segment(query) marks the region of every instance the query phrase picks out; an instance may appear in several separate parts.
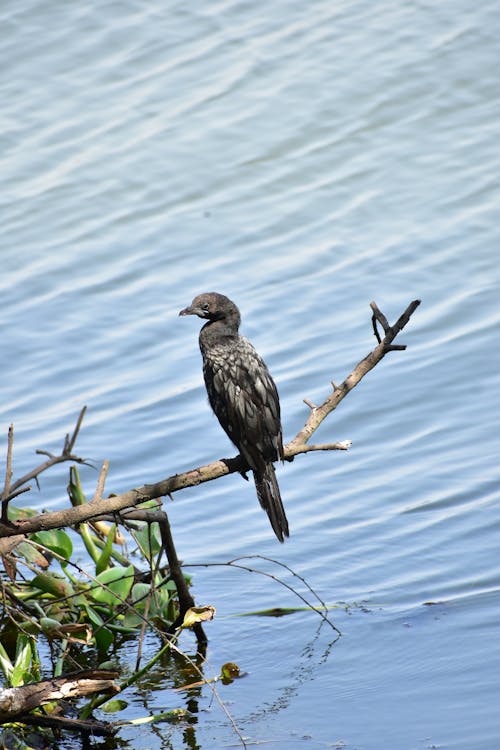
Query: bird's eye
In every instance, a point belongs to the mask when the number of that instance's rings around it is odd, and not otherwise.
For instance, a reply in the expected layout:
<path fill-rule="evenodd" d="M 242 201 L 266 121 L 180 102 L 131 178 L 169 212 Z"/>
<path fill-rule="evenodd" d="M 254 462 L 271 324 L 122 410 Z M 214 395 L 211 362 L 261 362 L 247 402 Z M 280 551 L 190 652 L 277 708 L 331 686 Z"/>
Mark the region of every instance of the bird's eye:
<path fill-rule="evenodd" d="M 209 311 L 210 308 L 209 303 L 205 303 L 202 305 L 202 309 L 206 312 L 210 312 Z"/>

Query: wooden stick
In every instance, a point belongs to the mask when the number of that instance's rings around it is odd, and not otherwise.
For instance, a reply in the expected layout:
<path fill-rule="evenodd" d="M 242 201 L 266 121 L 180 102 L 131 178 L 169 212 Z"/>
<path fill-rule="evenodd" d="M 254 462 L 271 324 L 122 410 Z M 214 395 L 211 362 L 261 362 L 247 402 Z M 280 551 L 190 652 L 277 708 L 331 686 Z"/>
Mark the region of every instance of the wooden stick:
<path fill-rule="evenodd" d="M 10 488 L 12 476 L 12 458 L 14 434 L 14 425 L 10 424 L 8 432 L 8 442 L 6 464 L 6 471 L 4 481 L 4 485 L 1 497 L 2 502 L 1 513 L 1 521 L 6 522 L 8 518 L 8 503 L 11 498 Z"/>

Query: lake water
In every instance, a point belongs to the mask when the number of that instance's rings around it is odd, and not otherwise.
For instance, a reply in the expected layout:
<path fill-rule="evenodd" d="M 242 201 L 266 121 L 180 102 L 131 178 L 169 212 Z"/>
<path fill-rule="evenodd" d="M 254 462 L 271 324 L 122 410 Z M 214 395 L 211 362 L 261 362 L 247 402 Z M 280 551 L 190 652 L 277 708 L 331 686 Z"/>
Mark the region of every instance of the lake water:
<path fill-rule="evenodd" d="M 344 636 L 332 646 L 334 633 L 309 611 L 282 618 L 234 617 L 239 613 L 302 603 L 270 579 L 223 567 L 191 568 L 197 602 L 214 604 L 218 615 L 209 625 L 207 677 L 218 673 L 221 663 L 234 660 L 248 676 L 219 690 L 247 741 L 281 749 L 418 750 L 433 748 L 491 750 L 500 743 L 500 500 L 500 269 L 500 190 L 499 3 L 451 2 L 242 2 L 55 3 L 41 0 L 5 0 L 0 11 L 1 181 L 0 269 L 2 370 L 0 390 L 0 446 L 4 456 L 8 424 L 16 423 L 15 476 L 34 466 L 36 448 L 57 450 L 84 403 L 89 407 L 77 450 L 96 461 L 111 460 L 106 489 L 117 493 L 235 453 L 206 404 L 197 339 L 200 321 L 176 316 L 198 292 L 220 290 L 241 307 L 244 331 L 266 359 L 280 389 L 285 439 L 294 437 L 309 413 L 303 397 L 319 403 L 374 346 L 369 304 L 373 298 L 392 322 L 415 297 L 423 303 L 397 341 L 409 345 L 380 362 L 320 428 L 314 442 L 352 439 L 350 452 L 308 454 L 277 470 L 292 534 L 285 546 L 278 545 L 251 486 L 235 475 L 178 493 L 167 505 L 179 554 L 186 563 L 214 563 L 253 553 L 277 558 L 303 576 L 326 602 L 340 605 L 329 613 Z M 239 746 L 229 722 L 207 689 L 197 700 L 198 724 L 125 730 L 120 748 L 210 748 Z M 142 693 L 127 695 L 130 717 L 187 704 L 160 672 Z M 43 478 L 30 504 L 50 509 L 64 507 L 67 466 Z M 81 472 L 87 492 L 93 493 L 97 474 L 89 469 Z M 256 559 L 253 564 L 277 575 L 287 572 Z"/>

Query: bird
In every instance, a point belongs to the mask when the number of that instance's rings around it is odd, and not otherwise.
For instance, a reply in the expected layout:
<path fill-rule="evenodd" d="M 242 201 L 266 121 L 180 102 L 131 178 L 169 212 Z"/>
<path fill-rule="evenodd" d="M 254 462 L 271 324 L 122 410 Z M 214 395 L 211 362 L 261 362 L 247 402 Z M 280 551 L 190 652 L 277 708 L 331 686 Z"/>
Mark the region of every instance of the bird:
<path fill-rule="evenodd" d="M 224 431 L 236 447 L 253 474 L 258 499 L 262 508 L 266 511 L 275 534 L 281 543 L 289 534 L 289 527 L 275 473 L 274 462 L 284 459 L 280 405 L 277 388 L 265 362 L 248 339 L 239 333 L 241 318 L 239 310 L 235 303 L 222 294 L 210 292 L 197 295 L 190 305 L 179 312 L 180 316 L 195 315 L 206 321 L 199 334 L 199 344 L 202 356 L 204 380 L 210 405 Z"/>

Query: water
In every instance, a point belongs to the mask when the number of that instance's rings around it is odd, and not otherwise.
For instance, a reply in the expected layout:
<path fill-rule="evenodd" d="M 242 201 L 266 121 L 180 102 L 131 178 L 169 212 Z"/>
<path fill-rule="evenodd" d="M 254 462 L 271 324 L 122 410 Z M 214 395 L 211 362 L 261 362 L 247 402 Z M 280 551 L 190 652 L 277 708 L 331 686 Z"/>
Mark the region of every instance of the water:
<path fill-rule="evenodd" d="M 33 467 L 36 448 L 57 449 L 84 403 L 89 409 L 78 445 L 81 455 L 110 460 L 107 490 L 119 492 L 233 453 L 206 404 L 197 345 L 198 321 L 177 318 L 177 313 L 200 291 L 220 290 L 238 301 L 244 330 L 268 362 L 280 389 L 286 439 L 293 437 L 308 416 L 303 397 L 319 403 L 373 346 L 369 302 L 374 298 L 392 322 L 413 298 L 423 302 L 398 341 L 409 349 L 391 354 L 354 390 L 316 434 L 315 441 L 354 440 L 349 453 L 309 454 L 277 470 L 291 528 L 291 540 L 279 547 L 251 487 L 235 476 L 179 493 L 168 508 L 180 556 L 188 563 L 219 562 L 250 553 L 277 557 L 305 577 L 328 603 L 347 603 L 330 613 L 344 637 L 331 647 L 332 634 L 309 612 L 273 620 L 234 614 L 301 603 L 269 579 L 223 568 L 193 568 L 195 598 L 216 605 L 217 617 L 209 626 L 209 676 L 225 661 L 236 661 L 248 676 L 220 691 L 244 736 L 282 748 L 494 748 L 500 738 L 498 616 L 500 569 L 498 560 L 499 412 L 499 190 L 498 4 L 451 3 L 277 2 L 266 8 L 242 2 L 57 4 L 24 0 L 2 4 L 0 49 L 2 222 L 0 232 L 2 323 L 1 444 L 4 453 L 8 423 L 16 423 L 15 476 Z M 129 729 L 121 735 L 136 747 L 220 747 L 238 743 L 223 713 L 203 691 L 194 728 Z M 50 509 L 63 507 L 67 467 L 44 477 L 29 502 Z M 166 687 L 145 693 L 151 711 L 185 704 Z M 130 715 L 144 715 L 143 698 L 130 697 Z M 95 471 L 82 471 L 88 493 L 95 487 Z"/>

